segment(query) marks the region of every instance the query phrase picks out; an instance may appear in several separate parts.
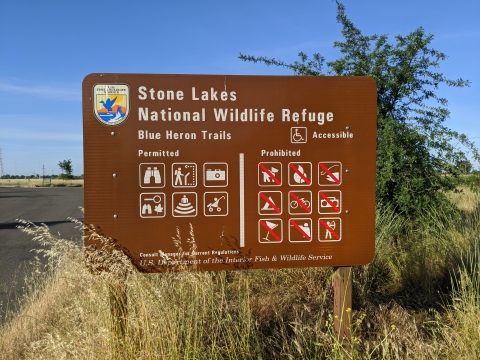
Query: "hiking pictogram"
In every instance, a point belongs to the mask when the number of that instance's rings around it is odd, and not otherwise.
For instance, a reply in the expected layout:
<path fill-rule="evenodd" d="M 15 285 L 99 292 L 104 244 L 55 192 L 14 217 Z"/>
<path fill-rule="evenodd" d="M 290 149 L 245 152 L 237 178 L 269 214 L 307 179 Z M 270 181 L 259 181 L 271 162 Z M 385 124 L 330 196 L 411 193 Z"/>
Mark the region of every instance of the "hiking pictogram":
<path fill-rule="evenodd" d="M 342 201 L 341 194 L 341 190 L 321 190 L 318 194 L 318 210 L 320 214 L 337 214 L 341 213 Z"/>
<path fill-rule="evenodd" d="M 294 186 L 310 186 L 312 183 L 312 164 L 309 162 L 290 162 L 289 164 L 288 171 L 289 175 L 288 179 L 289 185 Z"/>
<path fill-rule="evenodd" d="M 342 163 L 338 161 L 323 161 L 319 162 L 318 173 L 318 184 L 322 186 L 336 186 L 341 185 L 342 181 Z"/>
<path fill-rule="evenodd" d="M 342 225 L 341 218 L 319 218 L 319 231 L 318 235 L 319 241 L 340 241 L 342 238 Z"/>
<path fill-rule="evenodd" d="M 293 218 L 289 220 L 289 242 L 311 242 L 312 238 L 312 220 L 308 218 Z"/>
<path fill-rule="evenodd" d="M 197 167 L 196 163 L 172 163 L 172 187 L 197 187 Z"/>
<path fill-rule="evenodd" d="M 282 191 L 262 191 L 258 193 L 258 210 L 260 215 L 278 215 L 282 214 Z"/>
<path fill-rule="evenodd" d="M 258 164 L 258 182 L 259 186 L 282 186 L 282 164 L 279 162 L 265 162 Z"/>
<path fill-rule="evenodd" d="M 258 227 L 259 243 L 281 243 L 283 240 L 283 223 L 281 219 L 260 219 Z"/>

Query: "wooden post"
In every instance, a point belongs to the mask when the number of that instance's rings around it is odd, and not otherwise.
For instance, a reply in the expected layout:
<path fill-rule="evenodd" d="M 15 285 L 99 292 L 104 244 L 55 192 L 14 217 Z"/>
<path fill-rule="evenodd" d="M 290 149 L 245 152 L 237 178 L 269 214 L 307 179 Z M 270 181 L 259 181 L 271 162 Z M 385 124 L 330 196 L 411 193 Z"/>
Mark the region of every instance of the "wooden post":
<path fill-rule="evenodd" d="M 334 270 L 334 325 L 338 340 L 341 342 L 351 339 L 351 320 L 352 298 L 352 278 L 351 267 L 336 267 Z"/>

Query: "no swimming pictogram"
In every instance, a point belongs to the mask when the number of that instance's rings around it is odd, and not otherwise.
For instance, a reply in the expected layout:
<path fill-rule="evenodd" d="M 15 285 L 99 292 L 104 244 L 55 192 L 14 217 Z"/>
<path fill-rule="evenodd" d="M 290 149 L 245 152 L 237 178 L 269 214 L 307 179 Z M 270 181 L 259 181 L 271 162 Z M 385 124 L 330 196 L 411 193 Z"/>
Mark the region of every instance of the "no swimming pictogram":
<path fill-rule="evenodd" d="M 319 227 L 319 241 L 340 241 L 342 237 L 342 226 L 340 218 L 320 218 L 319 221 L 320 226 Z"/>

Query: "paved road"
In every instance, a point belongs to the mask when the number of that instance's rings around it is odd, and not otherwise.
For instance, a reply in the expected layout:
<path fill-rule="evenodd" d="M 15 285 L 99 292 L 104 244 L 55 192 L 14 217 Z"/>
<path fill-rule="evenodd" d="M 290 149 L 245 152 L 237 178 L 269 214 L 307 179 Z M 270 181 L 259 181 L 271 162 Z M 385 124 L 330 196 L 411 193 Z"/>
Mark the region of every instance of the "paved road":
<path fill-rule="evenodd" d="M 15 298 L 21 294 L 21 289 L 25 271 L 25 265 L 37 254 L 29 250 L 41 247 L 32 241 L 30 236 L 22 232 L 15 227 L 20 224 L 15 219 L 30 220 L 37 224 L 44 223 L 49 226 L 53 233 L 59 233 L 63 238 L 81 240 L 81 234 L 67 218 L 72 217 L 83 221 L 83 214 L 78 207 L 83 205 L 83 188 L 0 188 L 0 324 L 4 320 L 4 316 L 7 309 L 13 309 L 15 302 Z"/>

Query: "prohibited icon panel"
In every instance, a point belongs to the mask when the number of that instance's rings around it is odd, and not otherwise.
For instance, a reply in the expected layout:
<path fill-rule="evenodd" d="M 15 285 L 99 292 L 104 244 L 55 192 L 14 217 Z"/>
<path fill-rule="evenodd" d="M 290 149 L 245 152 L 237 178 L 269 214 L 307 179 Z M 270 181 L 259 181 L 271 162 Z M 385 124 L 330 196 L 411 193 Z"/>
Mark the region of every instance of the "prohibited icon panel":
<path fill-rule="evenodd" d="M 140 187 L 145 188 L 163 188 L 165 185 L 165 163 L 141 163 L 139 166 L 139 177 Z"/>
<path fill-rule="evenodd" d="M 228 184 L 228 164 L 221 162 L 208 162 L 203 165 L 204 179 L 204 187 L 226 187 Z"/>
<path fill-rule="evenodd" d="M 323 161 L 318 163 L 318 184 L 322 186 L 337 186 L 342 184 L 342 163 L 338 161 Z"/>
<path fill-rule="evenodd" d="M 288 203 L 289 207 L 288 208 L 289 214 L 312 214 L 312 191 L 307 191 L 295 190 L 293 191 L 289 191 Z"/>
<path fill-rule="evenodd" d="M 258 210 L 260 215 L 278 215 L 282 214 L 282 191 L 262 191 L 258 193 Z"/>
<path fill-rule="evenodd" d="M 140 217 L 145 218 L 161 218 L 165 217 L 166 213 L 166 197 L 164 193 L 140 193 Z"/>
<path fill-rule="evenodd" d="M 197 217 L 197 193 L 191 192 L 174 192 L 172 195 L 172 215 L 175 217 Z"/>
<path fill-rule="evenodd" d="M 259 186 L 282 186 L 282 164 L 279 162 L 263 162 L 258 164 L 258 182 Z"/>
<path fill-rule="evenodd" d="M 342 222 L 341 218 L 336 217 L 334 218 L 320 218 L 319 221 L 318 240 L 324 242 L 332 242 L 341 241 L 342 237 Z"/>
<path fill-rule="evenodd" d="M 283 240 L 283 224 L 282 219 L 260 219 L 258 225 L 258 238 L 260 243 L 281 243 Z"/>
<path fill-rule="evenodd" d="M 288 170 L 289 175 L 288 179 L 289 185 L 294 186 L 310 186 L 312 183 L 312 163 L 308 162 L 290 162 Z"/>
<path fill-rule="evenodd" d="M 228 216 L 228 192 L 205 192 L 204 195 L 204 216 Z"/>
<path fill-rule="evenodd" d="M 197 179 L 197 167 L 196 163 L 172 163 L 172 186 L 176 188 L 187 187 L 196 187 L 198 182 Z"/>
<path fill-rule="evenodd" d="M 293 218 L 289 220 L 289 242 L 312 242 L 312 220 L 308 218 Z"/>
<path fill-rule="evenodd" d="M 341 190 L 321 190 L 318 194 L 318 209 L 320 214 L 341 214 L 342 203 Z"/>

